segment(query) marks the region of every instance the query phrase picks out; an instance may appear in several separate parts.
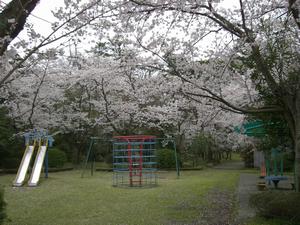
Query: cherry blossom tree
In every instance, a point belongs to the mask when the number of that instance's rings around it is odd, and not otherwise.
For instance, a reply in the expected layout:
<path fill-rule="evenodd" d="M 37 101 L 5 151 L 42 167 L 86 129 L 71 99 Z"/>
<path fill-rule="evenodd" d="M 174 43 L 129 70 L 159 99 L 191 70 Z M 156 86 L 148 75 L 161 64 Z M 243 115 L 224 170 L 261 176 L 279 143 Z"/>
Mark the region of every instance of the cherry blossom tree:
<path fill-rule="evenodd" d="M 0 65 L 3 72 L 0 77 L 0 87 L 9 82 L 11 77 L 16 76 L 20 77 L 18 70 L 31 56 L 43 50 L 43 48 L 57 42 L 57 46 L 64 46 L 67 41 L 74 40 L 74 37 L 81 39 L 84 34 L 91 35 L 89 29 L 82 29 L 89 26 L 93 26 L 93 22 L 98 21 L 99 26 L 106 27 L 110 25 L 109 18 L 114 18 L 118 17 L 115 10 L 119 7 L 119 3 L 114 5 L 109 2 L 104 2 L 97 0 L 92 0 L 87 2 L 73 1 L 64 1 L 65 6 L 53 11 L 53 15 L 57 18 L 52 23 L 52 31 L 47 35 L 43 36 L 38 31 L 34 30 L 30 24 L 25 24 L 27 18 L 38 2 L 39 1 L 11 1 L 4 10 L 0 14 L 2 22 L 6 26 L 3 30 L 3 35 L 0 35 L 1 48 L 1 52 Z M 18 54 L 12 58 L 19 58 L 13 62 L 11 61 L 9 67 L 6 67 L 7 61 L 5 53 L 8 46 L 15 37 L 17 36 L 24 26 L 28 29 L 29 40 L 21 40 L 14 44 L 19 51 L 20 46 L 24 54 L 21 58 Z M 20 17 L 19 12 L 23 12 Z M 12 17 L 7 20 L 7 17 Z"/>
<path fill-rule="evenodd" d="M 175 135 L 181 147 L 187 137 L 194 135 L 200 130 L 213 130 L 213 124 L 217 122 L 223 126 L 228 125 L 229 112 L 242 113 L 267 112 L 282 110 L 281 106 L 273 102 L 269 105 L 259 102 L 255 99 L 264 88 L 269 86 L 265 69 L 261 65 L 265 65 L 267 51 L 263 48 L 268 42 L 268 36 L 259 19 L 266 21 L 270 27 L 276 24 L 267 20 L 269 15 L 275 15 L 287 9 L 297 18 L 297 14 L 291 1 L 291 7 L 283 6 L 274 1 L 274 5 L 267 3 L 240 1 L 240 10 L 233 11 L 222 9 L 217 1 L 94 1 L 85 2 L 73 1 L 65 1 L 65 6 L 58 9 L 54 14 L 58 20 L 53 22 L 52 31 L 48 36 L 43 37 L 29 27 L 30 41 L 20 41 L 2 56 L 3 73 L 0 78 L 0 90 L 6 98 L 14 118 L 29 127 L 38 126 L 47 128 L 80 129 L 84 126 L 97 126 L 109 133 L 135 133 L 147 129 L 157 129 L 167 135 Z M 108 48 L 100 44 L 99 55 L 85 55 L 81 60 L 77 59 L 70 65 L 65 61 L 54 60 L 48 57 L 40 57 L 51 52 L 42 48 L 58 41 L 64 47 L 64 42 L 72 40 L 80 41 L 93 34 L 112 43 Z M 20 46 L 26 46 L 23 57 L 17 54 Z M 208 37 L 215 39 L 209 44 L 199 44 Z M 250 60 L 258 51 L 259 59 Z M 57 50 L 52 50 L 53 55 L 57 54 Z M 257 86 L 257 81 L 264 84 Z M 260 78 L 254 79 L 257 73 Z M 254 87 L 260 87 L 255 92 Z M 293 33 L 292 29 L 287 32 Z M 127 47 L 123 48 L 125 42 Z"/>
<path fill-rule="evenodd" d="M 14 120 L 19 129 L 23 128 L 27 129 L 35 127 L 48 128 L 51 123 L 51 127 L 55 127 L 62 121 L 50 116 L 57 113 L 55 105 L 63 98 L 64 92 L 61 84 L 63 76 L 60 77 L 56 76 L 63 71 L 67 71 L 63 69 L 63 63 L 59 63 L 52 58 L 50 50 L 49 55 L 40 56 L 39 62 L 33 66 L 22 71 L 23 76 L 18 79 L 14 79 L 7 85 L 1 89 L 1 93 L 4 99 L 5 99 L 3 104 L 9 107 L 11 116 Z"/>
<path fill-rule="evenodd" d="M 172 65 L 173 69 L 172 75 L 179 77 L 185 82 L 195 86 L 193 90 L 182 90 L 185 94 L 197 100 L 204 97 L 219 102 L 221 108 L 239 113 L 281 113 L 289 127 L 294 141 L 296 174 L 296 186 L 298 192 L 300 185 L 300 103 L 299 74 L 299 18 L 299 1 L 276 0 L 272 1 L 236 1 L 237 7 L 233 9 L 226 8 L 218 1 L 207 0 L 197 1 L 168 1 L 130 0 L 131 4 L 121 7 L 124 23 L 123 27 L 127 26 L 135 32 L 138 41 L 144 49 L 148 49 L 155 55 L 161 55 L 160 59 L 166 63 L 166 57 L 171 53 L 192 58 L 185 61 L 191 63 L 178 66 L 178 60 Z M 222 90 L 218 90 L 218 82 L 221 81 L 230 86 L 233 75 L 251 81 L 251 86 L 255 87 L 261 100 L 240 104 L 232 100 L 230 96 L 224 97 Z M 193 72 L 187 67 L 204 58 L 209 62 L 200 69 Z M 205 51 L 200 42 L 215 37 L 214 41 L 207 45 L 212 47 Z"/>
<path fill-rule="evenodd" d="M 183 84 L 178 77 L 165 77 L 149 73 L 142 59 L 135 59 L 131 52 L 124 51 L 125 56 L 121 59 L 98 56 L 93 56 L 78 62 L 80 69 L 67 65 L 68 61 L 60 62 L 61 58 L 56 59 L 50 56 L 53 52 L 49 51 L 48 55 L 39 59 L 40 63 L 33 68 L 24 71 L 25 75 L 19 79 L 13 80 L 6 90 L 8 102 L 12 112 L 12 116 L 17 121 L 30 127 L 56 128 L 69 130 L 80 129 L 84 126 L 99 126 L 108 133 L 126 134 L 137 133 L 147 129 L 155 129 L 167 135 L 174 135 L 183 140 L 188 135 L 193 135 L 197 129 L 204 129 L 216 116 L 220 110 L 214 113 L 215 107 L 212 103 L 200 104 L 187 98 L 180 93 Z M 143 69 L 139 68 L 143 64 Z"/>

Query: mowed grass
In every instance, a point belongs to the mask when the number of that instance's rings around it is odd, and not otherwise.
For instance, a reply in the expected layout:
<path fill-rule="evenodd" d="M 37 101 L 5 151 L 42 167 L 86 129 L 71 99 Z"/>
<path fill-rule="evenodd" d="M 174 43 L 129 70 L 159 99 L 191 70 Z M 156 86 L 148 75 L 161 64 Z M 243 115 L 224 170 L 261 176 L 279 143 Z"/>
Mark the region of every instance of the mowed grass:
<path fill-rule="evenodd" d="M 42 178 L 39 186 L 35 188 L 26 187 L 14 188 L 11 186 L 14 176 L 10 175 L 0 176 L 0 184 L 5 188 L 5 199 L 7 203 L 7 211 L 8 220 L 3 224 L 20 225 L 134 225 L 155 225 L 177 223 L 188 223 L 195 220 L 199 215 L 199 207 L 210 207 L 210 202 L 204 199 L 210 191 L 216 189 L 221 189 L 230 190 L 233 194 L 236 189 L 239 176 L 239 172 L 233 171 L 206 170 L 202 171 L 190 171 L 182 172 L 180 179 L 176 179 L 176 172 L 162 172 L 159 176 L 159 185 L 154 188 L 120 188 L 112 187 L 112 173 L 106 172 L 96 172 L 93 177 L 87 175 L 83 178 L 80 178 L 80 171 L 73 171 L 54 173 L 50 173 L 48 179 Z"/>
<path fill-rule="evenodd" d="M 284 220 L 276 219 L 271 219 L 273 218 L 267 219 L 266 219 L 259 217 L 255 217 L 251 219 L 249 219 L 246 223 L 245 221 L 244 225 L 299 225 L 299 223 L 296 223 Z"/>

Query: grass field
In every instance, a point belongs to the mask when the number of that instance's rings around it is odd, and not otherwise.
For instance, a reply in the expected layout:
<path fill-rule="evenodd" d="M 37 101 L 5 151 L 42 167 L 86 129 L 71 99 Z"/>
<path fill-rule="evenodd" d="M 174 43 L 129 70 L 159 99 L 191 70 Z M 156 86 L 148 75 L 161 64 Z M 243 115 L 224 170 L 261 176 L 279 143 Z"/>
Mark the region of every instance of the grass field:
<path fill-rule="evenodd" d="M 104 225 L 156 225 L 191 224 L 196 222 L 206 224 L 205 220 L 224 221 L 224 225 L 233 218 L 235 211 L 235 192 L 239 175 L 237 171 L 225 171 L 206 170 L 202 171 L 189 171 L 183 172 L 179 180 L 174 172 L 168 172 L 160 173 L 159 186 L 154 188 L 144 189 L 116 188 L 112 186 L 112 174 L 108 172 L 96 172 L 93 177 L 80 178 L 80 171 L 73 171 L 54 173 L 50 173 L 48 180 L 42 179 L 40 185 L 35 188 L 24 187 L 20 188 L 12 188 L 11 186 L 14 176 L 10 175 L 0 176 L 0 184 L 4 186 L 8 220 L 3 224 L 20 225 L 93 225 L 97 224 Z"/>
<path fill-rule="evenodd" d="M 245 224 L 242 225 L 298 225 L 298 224 L 290 222 L 290 221 L 283 220 L 277 219 L 266 219 L 258 217 L 256 217 L 251 219 Z"/>

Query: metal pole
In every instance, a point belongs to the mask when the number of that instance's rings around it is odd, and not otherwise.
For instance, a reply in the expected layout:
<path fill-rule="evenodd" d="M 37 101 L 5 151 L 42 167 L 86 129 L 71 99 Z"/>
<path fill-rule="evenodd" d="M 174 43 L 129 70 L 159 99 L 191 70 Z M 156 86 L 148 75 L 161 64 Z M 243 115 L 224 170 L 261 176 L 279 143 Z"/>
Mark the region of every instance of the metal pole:
<path fill-rule="evenodd" d="M 53 136 L 49 135 L 48 135 L 44 138 L 46 138 L 46 147 L 47 145 L 46 153 L 44 161 L 45 167 L 45 178 L 48 178 L 48 170 L 49 166 L 48 159 L 48 153 L 49 149 L 53 146 L 54 139 Z"/>
<path fill-rule="evenodd" d="M 86 170 L 89 158 L 90 158 L 90 156 L 94 142 L 94 139 L 91 138 L 90 144 L 88 150 L 88 152 L 85 163 L 81 176 L 81 178 L 83 178 L 85 170 Z"/>
<path fill-rule="evenodd" d="M 274 159 L 273 163 L 274 167 L 274 171 L 273 171 L 275 176 L 278 176 L 278 167 L 277 162 L 278 156 L 277 151 L 278 150 L 274 149 L 274 153 L 273 157 L 274 155 L 273 161 Z"/>
<path fill-rule="evenodd" d="M 48 151 L 47 149 L 44 161 L 45 166 L 44 170 L 45 174 L 45 178 L 48 178 Z"/>
<path fill-rule="evenodd" d="M 128 141 L 127 152 L 128 150 L 128 154 L 129 170 L 129 178 L 130 186 L 133 186 L 133 167 L 132 154 L 131 149 L 132 147 L 129 140 L 126 141 Z"/>
<path fill-rule="evenodd" d="M 140 144 L 139 160 L 139 184 L 141 187 L 142 183 L 143 169 L 143 144 Z M 142 141 L 144 144 L 144 139 Z"/>
<path fill-rule="evenodd" d="M 281 153 L 280 166 L 280 175 L 283 176 L 283 156 Z"/>
<path fill-rule="evenodd" d="M 180 172 L 178 160 L 177 153 L 176 144 L 174 140 L 172 140 L 173 142 L 174 151 L 175 157 L 176 166 L 177 178 L 181 177 L 180 176 Z"/>
<path fill-rule="evenodd" d="M 96 158 L 95 151 L 92 151 L 91 155 L 92 154 L 91 172 L 91 176 L 93 176 L 94 168 L 94 166 L 96 162 Z"/>
<path fill-rule="evenodd" d="M 95 159 L 94 156 L 91 163 L 91 176 L 93 176 L 94 169 L 94 165 Z"/>
<path fill-rule="evenodd" d="M 267 176 L 270 176 L 270 164 L 269 159 L 266 159 L 267 172 Z"/>

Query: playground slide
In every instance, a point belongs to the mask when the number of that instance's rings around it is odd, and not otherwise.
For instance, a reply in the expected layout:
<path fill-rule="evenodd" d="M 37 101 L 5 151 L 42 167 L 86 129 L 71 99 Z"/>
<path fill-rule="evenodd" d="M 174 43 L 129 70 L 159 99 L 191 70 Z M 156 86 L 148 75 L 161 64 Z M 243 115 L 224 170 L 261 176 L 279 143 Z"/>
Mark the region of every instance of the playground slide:
<path fill-rule="evenodd" d="M 24 182 L 29 165 L 34 151 L 34 146 L 27 146 L 25 151 L 20 165 L 18 170 L 17 175 L 14 181 L 13 186 L 19 187 L 22 186 L 23 182 Z"/>
<path fill-rule="evenodd" d="M 30 179 L 28 183 L 29 186 L 37 186 L 37 184 L 38 184 L 44 160 L 46 154 L 47 146 L 40 146 L 40 147 L 37 154 L 33 168 L 32 173 Z"/>

